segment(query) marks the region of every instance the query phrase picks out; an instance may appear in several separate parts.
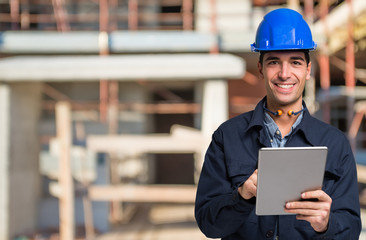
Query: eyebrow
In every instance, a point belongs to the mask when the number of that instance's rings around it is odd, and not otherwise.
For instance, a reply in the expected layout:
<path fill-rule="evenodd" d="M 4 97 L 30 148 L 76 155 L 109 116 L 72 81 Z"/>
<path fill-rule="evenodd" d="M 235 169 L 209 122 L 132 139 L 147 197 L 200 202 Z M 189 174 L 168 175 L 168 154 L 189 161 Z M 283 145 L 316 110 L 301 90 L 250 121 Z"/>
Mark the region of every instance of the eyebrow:
<path fill-rule="evenodd" d="M 299 56 L 292 56 L 291 55 L 290 60 L 300 60 L 305 62 L 305 59 L 303 57 Z M 264 59 L 264 61 L 280 60 L 280 58 L 278 57 L 273 56 L 269 56 L 269 57 Z"/>
<path fill-rule="evenodd" d="M 264 59 L 264 61 L 278 60 L 280 59 L 277 57 L 270 56 Z"/>

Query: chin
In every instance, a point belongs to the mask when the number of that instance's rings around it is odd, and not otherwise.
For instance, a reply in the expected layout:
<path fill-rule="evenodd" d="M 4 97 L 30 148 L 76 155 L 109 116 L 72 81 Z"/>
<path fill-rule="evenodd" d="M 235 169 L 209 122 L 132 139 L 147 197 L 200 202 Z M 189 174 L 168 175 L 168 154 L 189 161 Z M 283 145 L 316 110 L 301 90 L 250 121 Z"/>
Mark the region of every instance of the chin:
<path fill-rule="evenodd" d="M 299 101 L 301 101 L 301 98 L 295 98 L 297 99 L 291 98 L 286 98 L 288 99 L 280 98 L 278 99 L 276 99 L 278 104 L 283 106 L 292 105 L 298 102 Z"/>
<path fill-rule="evenodd" d="M 298 101 L 298 98 L 293 97 L 295 96 L 286 95 L 282 95 L 278 96 L 279 95 L 275 96 L 273 100 L 277 103 L 281 105 L 287 105 L 292 104 Z"/>

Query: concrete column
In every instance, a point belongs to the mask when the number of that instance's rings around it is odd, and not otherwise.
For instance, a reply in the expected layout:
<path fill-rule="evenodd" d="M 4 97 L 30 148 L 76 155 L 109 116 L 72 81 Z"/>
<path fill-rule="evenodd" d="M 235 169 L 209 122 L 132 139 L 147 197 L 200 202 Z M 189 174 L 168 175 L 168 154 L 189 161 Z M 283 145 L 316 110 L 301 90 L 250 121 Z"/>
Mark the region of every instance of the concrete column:
<path fill-rule="evenodd" d="M 203 98 L 202 99 L 201 124 L 201 131 L 203 135 L 204 139 L 204 143 L 200 154 L 196 153 L 195 156 L 195 182 L 198 183 L 200 173 L 204 160 L 204 156 L 210 141 L 213 133 L 219 125 L 228 119 L 228 90 L 227 81 L 221 79 L 219 80 L 208 80 L 204 81 L 202 85 L 197 86 L 198 89 L 202 89 L 202 96 L 196 93 L 196 100 Z"/>
<path fill-rule="evenodd" d="M 8 163 L 7 161 L 8 169 L 7 177 L 9 186 L 7 195 L 9 200 L 7 211 L 8 213 L 8 239 L 12 239 L 17 234 L 35 231 L 37 226 L 38 204 L 40 192 L 39 156 L 40 145 L 38 131 L 38 127 L 41 105 L 41 83 L 30 82 L 32 83 L 15 83 L 9 84 L 9 92 L 8 97 L 9 101 L 7 111 L 1 111 L 1 115 L 5 112 L 9 112 L 9 120 L 8 129 L 10 129 L 8 137 L 9 148 Z"/>
<path fill-rule="evenodd" d="M 9 86 L 6 84 L 0 84 L 0 147 L 0 240 L 5 240 L 9 239 L 9 202 L 9 193 L 8 195 L 9 187 L 8 171 L 9 169 L 9 123 L 9 108 L 10 103 L 9 98 Z"/>
<path fill-rule="evenodd" d="M 202 115 L 202 133 L 207 136 L 211 136 L 212 134 L 217 128 L 220 124 L 228 119 L 228 90 L 227 81 L 221 79 L 219 80 L 208 80 L 204 82 L 203 87 L 203 92 Z"/>

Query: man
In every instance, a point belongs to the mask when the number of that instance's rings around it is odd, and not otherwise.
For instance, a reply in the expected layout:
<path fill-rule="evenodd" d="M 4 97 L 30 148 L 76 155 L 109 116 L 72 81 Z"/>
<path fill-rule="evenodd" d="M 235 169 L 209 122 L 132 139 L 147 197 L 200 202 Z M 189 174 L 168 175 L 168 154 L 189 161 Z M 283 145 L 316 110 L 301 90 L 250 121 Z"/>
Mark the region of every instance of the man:
<path fill-rule="evenodd" d="M 290 240 L 309 239 L 335 239 L 354 240 L 358 239 L 361 227 L 356 167 L 354 158 L 348 141 L 341 131 L 314 118 L 310 115 L 302 98 L 305 82 L 310 78 L 311 64 L 308 50 L 314 50 L 316 46 L 312 39 L 310 29 L 300 14 L 290 9 L 277 9 L 267 14 L 258 28 L 255 42 L 252 46 L 252 50 L 261 54 L 258 66 L 261 81 L 264 81 L 267 95 L 252 111 L 226 121 L 214 132 L 211 143 L 207 151 L 198 186 L 196 199 L 195 216 L 201 231 L 208 237 L 215 238 L 244 240 L 245 239 L 286 239 Z M 256 195 L 258 150 L 263 147 L 299 147 L 301 146 L 328 146 L 328 155 L 322 190 L 309 191 L 302 194 L 302 201 L 288 202 L 284 208 L 291 215 L 269 216 L 256 216 L 255 211 L 255 199 Z"/>

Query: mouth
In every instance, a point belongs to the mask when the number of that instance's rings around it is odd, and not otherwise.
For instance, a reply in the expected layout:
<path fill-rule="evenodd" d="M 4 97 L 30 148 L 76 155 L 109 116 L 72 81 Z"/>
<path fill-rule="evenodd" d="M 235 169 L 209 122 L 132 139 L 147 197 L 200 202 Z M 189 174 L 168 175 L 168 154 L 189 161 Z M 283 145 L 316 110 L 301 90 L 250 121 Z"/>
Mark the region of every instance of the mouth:
<path fill-rule="evenodd" d="M 275 84 L 276 86 L 282 89 L 288 89 L 292 88 L 295 84 Z"/>

